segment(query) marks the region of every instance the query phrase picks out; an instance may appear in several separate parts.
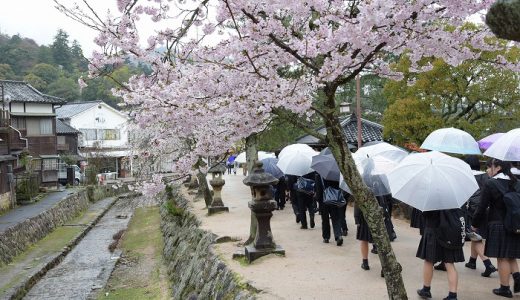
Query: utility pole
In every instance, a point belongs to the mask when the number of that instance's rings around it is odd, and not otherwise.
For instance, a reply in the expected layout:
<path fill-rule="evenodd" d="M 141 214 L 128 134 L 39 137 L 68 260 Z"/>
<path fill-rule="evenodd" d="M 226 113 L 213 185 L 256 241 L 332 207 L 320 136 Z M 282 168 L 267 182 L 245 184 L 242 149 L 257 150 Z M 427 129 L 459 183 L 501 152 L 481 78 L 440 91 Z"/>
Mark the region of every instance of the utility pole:
<path fill-rule="evenodd" d="M 362 144 L 362 134 L 361 113 L 360 92 L 360 77 L 359 73 L 356 77 L 356 106 L 357 126 L 357 144 L 358 149 L 361 148 Z"/>

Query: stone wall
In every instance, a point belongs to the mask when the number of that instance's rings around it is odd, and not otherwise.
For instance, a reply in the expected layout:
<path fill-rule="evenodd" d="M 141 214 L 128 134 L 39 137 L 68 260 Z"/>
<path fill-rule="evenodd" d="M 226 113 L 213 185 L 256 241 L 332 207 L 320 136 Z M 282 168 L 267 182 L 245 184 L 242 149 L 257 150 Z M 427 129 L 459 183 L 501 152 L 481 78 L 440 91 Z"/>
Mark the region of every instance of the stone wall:
<path fill-rule="evenodd" d="M 66 197 L 47 210 L 35 216 L 13 226 L 0 234 L 0 266 L 10 263 L 17 255 L 23 252 L 32 244 L 38 241 L 53 231 L 56 227 L 60 226 L 69 220 L 78 215 L 89 207 L 90 203 L 105 197 L 109 197 L 128 190 L 124 188 L 114 189 L 109 186 L 103 186 L 101 187 L 84 189 L 77 192 Z"/>
<path fill-rule="evenodd" d="M 164 254 L 170 279 L 173 299 L 188 299 L 192 300 L 199 299 L 255 299 L 254 289 L 247 284 L 241 283 L 236 274 L 231 271 L 215 253 L 212 246 L 215 242 L 216 236 L 199 228 L 200 223 L 193 214 L 189 212 L 187 201 L 175 189 L 167 188 L 167 192 L 161 207 L 161 228 L 164 238 Z"/>

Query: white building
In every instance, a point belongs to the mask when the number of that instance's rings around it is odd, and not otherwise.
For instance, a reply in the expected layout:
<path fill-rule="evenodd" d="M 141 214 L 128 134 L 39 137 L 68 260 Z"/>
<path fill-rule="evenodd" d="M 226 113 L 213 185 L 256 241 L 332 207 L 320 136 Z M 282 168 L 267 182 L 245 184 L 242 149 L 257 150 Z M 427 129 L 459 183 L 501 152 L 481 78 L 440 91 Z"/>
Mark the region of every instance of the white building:
<path fill-rule="evenodd" d="M 131 176 L 131 160 L 129 148 L 129 136 L 127 127 L 129 119 L 128 115 L 113 108 L 102 101 L 94 101 L 92 102 L 77 102 L 64 105 L 56 110 L 57 116 L 62 121 L 81 132 L 78 143 L 81 155 L 86 158 L 99 157 L 112 158 L 104 167 L 96 171 L 101 173 L 116 172 L 116 176 L 121 177 Z"/>

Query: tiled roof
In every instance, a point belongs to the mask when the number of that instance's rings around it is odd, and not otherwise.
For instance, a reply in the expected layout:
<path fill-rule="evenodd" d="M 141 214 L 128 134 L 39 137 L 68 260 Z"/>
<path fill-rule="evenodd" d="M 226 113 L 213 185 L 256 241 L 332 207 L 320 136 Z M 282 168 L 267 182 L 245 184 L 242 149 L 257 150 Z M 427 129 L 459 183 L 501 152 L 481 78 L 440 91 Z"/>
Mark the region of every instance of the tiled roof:
<path fill-rule="evenodd" d="M 43 103 L 62 104 L 67 102 L 64 99 L 48 95 L 43 94 L 27 83 L 22 81 L 0 80 L 0 86 L 3 86 L 4 94 L 4 99 L 8 99 L 12 102 L 22 102 Z"/>
<path fill-rule="evenodd" d="M 362 118 L 361 120 L 362 126 L 362 144 L 369 142 L 374 141 L 382 141 L 383 139 L 382 133 L 383 129 L 382 125 L 376 123 Z M 341 125 L 344 131 L 347 143 L 357 145 L 357 119 L 355 114 L 353 114 L 341 121 Z M 301 143 L 311 145 L 316 145 L 320 144 L 318 139 L 310 135 L 306 135 L 297 139 L 295 143 Z M 326 127 L 321 127 L 317 129 L 320 134 L 326 134 Z"/>
<path fill-rule="evenodd" d="M 98 105 L 100 103 L 102 103 L 102 101 L 91 101 L 89 102 L 79 102 L 69 103 L 60 107 L 56 109 L 57 117 L 62 119 L 67 118 L 71 118 L 71 117 L 87 110 Z"/>
<path fill-rule="evenodd" d="M 80 132 L 69 125 L 68 125 L 59 119 L 57 117 L 56 122 L 56 133 L 59 134 L 77 134 Z"/>

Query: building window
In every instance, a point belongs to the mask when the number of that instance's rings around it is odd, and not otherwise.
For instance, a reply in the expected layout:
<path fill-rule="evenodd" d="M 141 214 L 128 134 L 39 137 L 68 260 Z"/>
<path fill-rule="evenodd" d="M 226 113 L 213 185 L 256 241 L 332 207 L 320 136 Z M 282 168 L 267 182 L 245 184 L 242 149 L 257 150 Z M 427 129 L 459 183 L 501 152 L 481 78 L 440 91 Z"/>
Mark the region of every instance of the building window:
<path fill-rule="evenodd" d="M 117 129 L 105 129 L 104 128 L 102 138 L 103 136 L 103 140 L 119 140 L 120 138 L 120 131 Z"/>
<path fill-rule="evenodd" d="M 89 141 L 93 140 L 97 140 L 97 130 L 95 129 L 79 129 L 80 131 L 83 135 L 85 139 L 85 140 Z"/>
<path fill-rule="evenodd" d="M 87 141 L 100 140 L 119 140 L 120 138 L 120 130 L 118 129 L 80 129 L 80 130 Z"/>
<path fill-rule="evenodd" d="M 64 145 L 66 143 L 65 136 L 57 136 L 57 144 L 62 145 Z"/>
<path fill-rule="evenodd" d="M 12 117 L 11 122 L 12 126 L 17 129 L 26 129 L 26 125 L 25 118 L 23 117 Z"/>
<path fill-rule="evenodd" d="M 53 133 L 52 119 L 50 118 L 41 119 L 35 118 L 28 118 L 27 120 L 26 118 L 27 136 L 31 136 L 52 135 Z"/>
<path fill-rule="evenodd" d="M 53 158 L 51 159 L 43 159 L 42 168 L 42 170 L 57 170 L 58 168 L 57 159 Z"/>

